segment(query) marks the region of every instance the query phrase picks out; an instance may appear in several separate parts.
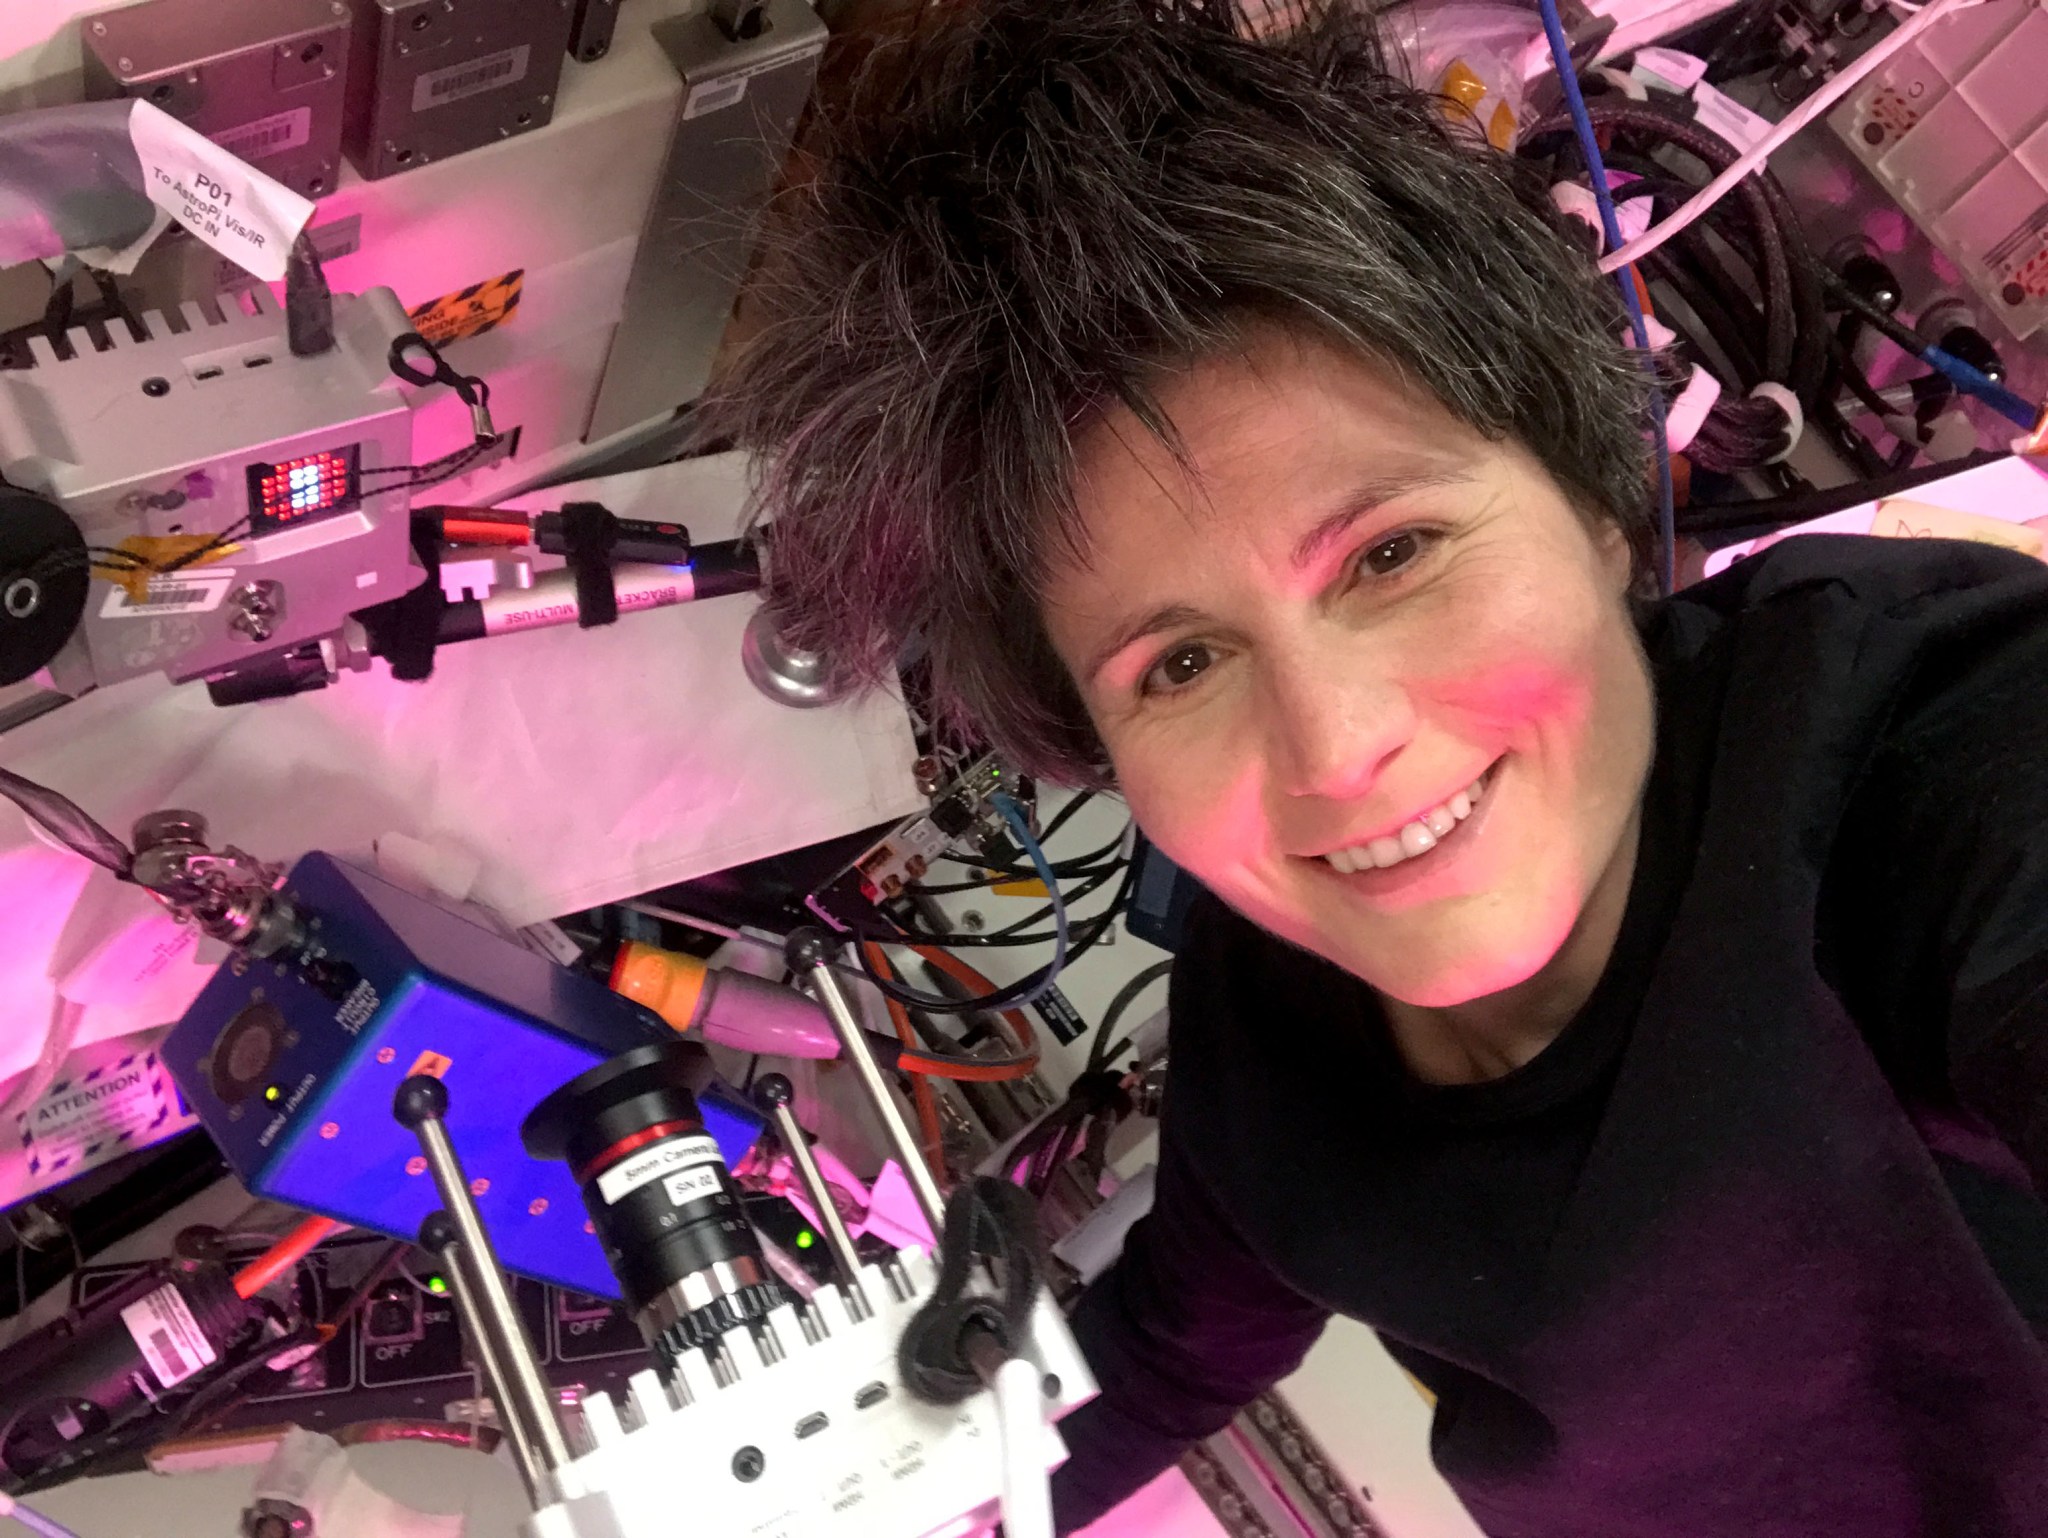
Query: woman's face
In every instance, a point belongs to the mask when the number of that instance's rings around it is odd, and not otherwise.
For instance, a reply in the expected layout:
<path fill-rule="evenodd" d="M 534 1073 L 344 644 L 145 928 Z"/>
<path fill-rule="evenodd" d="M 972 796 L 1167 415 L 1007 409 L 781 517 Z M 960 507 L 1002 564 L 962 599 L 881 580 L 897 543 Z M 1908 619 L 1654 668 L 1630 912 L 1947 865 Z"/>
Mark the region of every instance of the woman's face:
<path fill-rule="evenodd" d="M 1630 562 L 1620 533 L 1589 527 L 1530 453 L 1486 438 L 1380 371 L 1316 343 L 1270 333 L 1179 375 L 1159 397 L 1182 437 L 1194 476 L 1128 414 L 1110 415 L 1081 440 L 1077 494 L 1089 542 L 1086 564 L 1053 572 L 1041 598 L 1051 638 L 1079 685 L 1137 821 L 1161 850 L 1245 916 L 1409 1004 L 1444 1008 L 1529 980 L 1559 950 L 1599 880 L 1633 857 L 1630 830 L 1653 748 L 1652 689 L 1624 601 Z"/>

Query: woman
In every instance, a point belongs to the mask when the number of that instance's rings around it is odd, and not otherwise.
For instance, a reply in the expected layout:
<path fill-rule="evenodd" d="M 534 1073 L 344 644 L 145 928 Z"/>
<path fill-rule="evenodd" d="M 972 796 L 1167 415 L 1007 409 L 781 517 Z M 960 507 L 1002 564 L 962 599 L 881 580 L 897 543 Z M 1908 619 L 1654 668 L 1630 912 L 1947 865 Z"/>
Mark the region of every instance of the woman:
<path fill-rule="evenodd" d="M 2048 1534 L 2048 1220 L 2033 1188 L 2048 1177 L 2048 774 L 2038 681 L 2048 664 L 2048 577 L 2025 559 L 1969 545 L 1794 539 L 1671 601 L 1643 601 L 1646 466 L 1636 379 L 1610 293 L 1507 161 L 1458 137 L 1338 22 L 1284 47 L 1239 41 L 1221 0 L 983 0 L 869 66 L 790 208 L 756 301 L 764 321 L 715 414 L 720 430 L 765 453 L 779 613 L 795 639 L 880 678 L 915 640 L 953 717 L 1040 775 L 1118 788 L 1151 839 L 1206 886 L 1177 965 L 1157 1207 L 1074 1318 L 1105 1392 L 1069 1422 L 1057 1510 L 1068 1532 L 1120 1500 L 1297 1362 L 1333 1310 L 1365 1320 L 1437 1398 L 1434 1457 L 1481 1525 L 1499 1536 Z"/>

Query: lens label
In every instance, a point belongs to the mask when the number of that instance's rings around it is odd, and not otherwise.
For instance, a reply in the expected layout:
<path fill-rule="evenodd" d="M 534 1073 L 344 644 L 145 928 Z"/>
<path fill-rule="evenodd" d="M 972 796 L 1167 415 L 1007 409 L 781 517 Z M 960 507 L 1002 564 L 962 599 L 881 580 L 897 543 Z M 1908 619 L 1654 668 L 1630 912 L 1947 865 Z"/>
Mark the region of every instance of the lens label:
<path fill-rule="evenodd" d="M 671 1205 L 681 1208 L 700 1200 L 718 1195 L 723 1189 L 718 1165 L 707 1164 L 668 1177 L 664 1183 Z"/>
<path fill-rule="evenodd" d="M 606 1203 L 611 1206 L 647 1183 L 671 1176 L 679 1176 L 700 1166 L 723 1166 L 715 1139 L 700 1135 L 672 1140 L 629 1158 L 599 1175 L 597 1186 Z"/>

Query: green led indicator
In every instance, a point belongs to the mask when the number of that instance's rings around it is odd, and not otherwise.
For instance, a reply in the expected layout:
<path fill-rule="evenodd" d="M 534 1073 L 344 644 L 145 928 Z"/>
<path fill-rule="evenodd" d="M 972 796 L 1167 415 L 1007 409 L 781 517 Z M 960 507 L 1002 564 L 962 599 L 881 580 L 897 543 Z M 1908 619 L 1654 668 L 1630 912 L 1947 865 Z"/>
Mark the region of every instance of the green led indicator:
<path fill-rule="evenodd" d="M 446 1280 L 437 1274 L 427 1279 L 427 1287 L 429 1292 L 436 1295 L 445 1295 L 448 1290 Z"/>
<path fill-rule="evenodd" d="M 816 1242 L 816 1234 L 807 1228 L 798 1233 L 795 1242 L 798 1249 L 808 1249 L 814 1246 Z"/>

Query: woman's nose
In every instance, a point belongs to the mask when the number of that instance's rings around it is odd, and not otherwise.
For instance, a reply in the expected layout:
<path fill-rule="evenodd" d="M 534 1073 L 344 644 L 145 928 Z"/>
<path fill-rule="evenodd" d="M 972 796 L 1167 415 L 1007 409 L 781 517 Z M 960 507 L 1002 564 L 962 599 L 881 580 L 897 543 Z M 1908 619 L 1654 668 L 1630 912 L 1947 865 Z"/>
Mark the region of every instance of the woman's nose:
<path fill-rule="evenodd" d="M 1364 796 L 1415 733 L 1416 713 L 1408 692 L 1386 674 L 1362 667 L 1355 658 L 1321 656 L 1292 659 L 1269 670 L 1265 693 L 1269 766 L 1273 784 L 1286 795 L 1341 800 Z"/>

